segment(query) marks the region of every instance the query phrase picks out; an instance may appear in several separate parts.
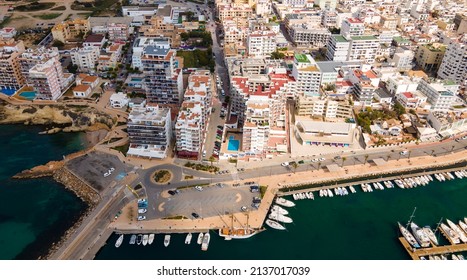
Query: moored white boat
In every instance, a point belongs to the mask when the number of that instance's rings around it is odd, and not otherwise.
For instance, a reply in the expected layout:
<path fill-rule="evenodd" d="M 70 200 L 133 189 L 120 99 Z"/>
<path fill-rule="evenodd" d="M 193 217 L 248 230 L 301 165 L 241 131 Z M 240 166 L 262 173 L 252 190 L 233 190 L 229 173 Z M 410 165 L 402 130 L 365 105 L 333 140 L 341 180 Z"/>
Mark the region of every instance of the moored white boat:
<path fill-rule="evenodd" d="M 295 206 L 295 202 L 294 204 L 293 202 L 288 200 L 281 197 L 279 197 L 275 199 L 276 203 L 282 206 L 287 207 L 293 207 Z"/>
<path fill-rule="evenodd" d="M 138 234 L 137 236 L 136 243 L 137 245 L 141 245 L 143 239 L 143 235 L 142 234 Z"/>
<path fill-rule="evenodd" d="M 192 232 L 188 233 L 185 239 L 185 244 L 190 244 L 192 239 L 192 233 L 190 233 Z"/>
<path fill-rule="evenodd" d="M 444 232 L 450 241 L 451 243 L 455 244 L 459 244 L 460 242 L 459 236 L 458 236 L 456 232 L 454 231 L 449 227 L 443 223 L 441 223 L 440 226 L 441 228 Z"/>
<path fill-rule="evenodd" d="M 207 231 L 204 235 L 203 240 L 201 246 L 202 251 L 207 251 L 208 249 L 209 244 L 210 240 L 210 233 L 208 232 Z"/>
<path fill-rule="evenodd" d="M 460 259 L 456 256 L 458 255 L 452 254 L 451 258 L 453 259 L 451 260 L 458 260 Z"/>
<path fill-rule="evenodd" d="M 146 234 L 144 234 L 143 237 L 142 245 L 145 246 L 148 244 L 149 236 Z"/>
<path fill-rule="evenodd" d="M 280 214 L 277 212 L 273 212 L 268 215 L 269 219 L 271 219 L 275 220 L 279 222 L 288 223 L 292 223 L 293 221 L 290 217 Z"/>
<path fill-rule="evenodd" d="M 400 188 L 404 189 L 405 188 L 404 185 L 401 180 L 395 180 L 396 185 Z"/>
<path fill-rule="evenodd" d="M 462 242 L 467 243 L 467 238 L 466 234 L 463 230 L 459 228 L 460 227 L 448 219 L 446 219 L 448 224 L 450 228 L 456 232 L 459 237 L 459 238 Z"/>
<path fill-rule="evenodd" d="M 459 220 L 459 226 L 460 226 L 462 230 L 464 230 L 465 233 L 467 233 L 467 224 L 465 223 L 461 220 Z"/>
<path fill-rule="evenodd" d="M 167 247 L 169 246 L 171 237 L 169 234 L 166 234 L 164 238 L 164 246 Z"/>
<path fill-rule="evenodd" d="M 401 232 L 403 236 L 412 247 L 416 248 L 420 248 L 420 246 L 413 235 L 405 228 L 398 222 L 398 225 Z"/>
<path fill-rule="evenodd" d="M 429 226 L 425 226 L 424 228 L 423 226 L 423 229 L 425 233 L 428 237 L 432 243 L 433 243 L 437 246 L 439 245 L 438 240 L 436 236 L 432 230 Z"/>
<path fill-rule="evenodd" d="M 265 223 L 270 227 L 274 229 L 281 230 L 285 230 L 286 228 L 284 226 L 277 222 L 273 220 L 267 219 L 266 219 Z"/>
<path fill-rule="evenodd" d="M 349 186 L 350 189 L 352 193 L 356 193 L 356 191 L 354 187 L 355 186 L 350 185 L 352 186 Z"/>
<path fill-rule="evenodd" d="M 430 245 L 430 239 L 423 229 L 413 222 L 411 222 L 410 225 L 412 232 L 414 236 L 418 242 L 421 247 L 429 247 Z"/>
<path fill-rule="evenodd" d="M 197 240 L 197 244 L 201 245 L 202 241 L 204 237 L 204 233 L 200 232 L 202 233 L 199 233 Z"/>
<path fill-rule="evenodd" d="M 273 205 L 271 209 L 272 212 L 278 212 L 279 214 L 286 215 L 289 213 L 287 210 L 277 205 Z"/>
<path fill-rule="evenodd" d="M 148 244 L 149 245 L 151 245 L 153 242 L 155 237 L 155 233 L 154 235 L 153 233 L 149 235 Z"/>
<path fill-rule="evenodd" d="M 136 241 L 137 236 L 134 234 L 133 234 L 130 239 L 129 243 L 130 245 L 134 245 Z"/>
<path fill-rule="evenodd" d="M 115 244 L 116 249 L 117 248 L 120 247 L 123 241 L 124 237 L 124 236 L 122 233 L 117 240 Z"/>

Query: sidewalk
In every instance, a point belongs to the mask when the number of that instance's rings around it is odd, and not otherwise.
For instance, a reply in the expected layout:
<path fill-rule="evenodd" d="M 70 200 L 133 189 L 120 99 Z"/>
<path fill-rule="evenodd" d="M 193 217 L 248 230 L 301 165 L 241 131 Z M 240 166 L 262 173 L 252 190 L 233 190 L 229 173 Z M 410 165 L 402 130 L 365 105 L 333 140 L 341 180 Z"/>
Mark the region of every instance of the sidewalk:
<path fill-rule="evenodd" d="M 404 170 L 415 167 L 431 167 L 438 164 L 445 164 L 458 161 L 467 158 L 467 151 L 464 150 L 458 153 L 450 154 L 434 158 L 430 156 L 423 156 L 410 159 L 392 160 L 382 167 L 368 164 L 361 164 L 353 166 L 348 166 L 337 172 L 329 172 L 322 169 L 318 171 L 309 171 L 278 175 L 263 177 L 257 179 L 261 185 L 268 187 L 260 207 L 257 211 L 248 212 L 248 218 L 245 213 L 235 213 L 235 222 L 234 226 L 246 225 L 248 219 L 249 226 L 256 228 L 262 227 L 264 220 L 277 191 L 283 184 L 303 184 L 316 182 L 338 178 L 342 178 L 360 176 L 391 171 Z M 124 212 L 119 219 L 113 222 L 110 226 L 116 229 L 128 232 L 138 232 L 142 230 L 149 230 L 167 232 L 197 232 L 229 226 L 225 221 L 230 221 L 231 217 L 226 215 L 193 220 L 189 219 L 173 220 L 167 220 L 161 219 L 139 222 L 131 222 L 126 218 L 129 205 L 123 209 Z M 235 183 L 233 181 L 224 183 Z"/>

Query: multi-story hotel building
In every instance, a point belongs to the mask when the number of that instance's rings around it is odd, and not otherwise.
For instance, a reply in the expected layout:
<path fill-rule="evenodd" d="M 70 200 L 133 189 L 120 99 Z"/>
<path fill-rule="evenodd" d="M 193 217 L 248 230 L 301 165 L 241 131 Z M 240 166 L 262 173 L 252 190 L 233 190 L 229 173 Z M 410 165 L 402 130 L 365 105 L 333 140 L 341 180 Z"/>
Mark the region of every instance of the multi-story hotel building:
<path fill-rule="evenodd" d="M 209 70 L 199 70 L 190 74 L 188 80 L 188 86 L 185 92 L 184 99 L 181 106 L 175 126 L 176 146 L 177 154 L 179 157 L 198 158 L 203 147 L 211 104 L 211 78 Z"/>
<path fill-rule="evenodd" d="M 21 53 L 25 50 L 24 45 L 22 41 L 17 42 L 12 39 L 5 41 L 0 41 L 0 88 L 4 89 L 13 90 L 17 90 L 21 88 L 25 83 L 25 79 L 21 72 L 21 68 L 18 59 Z"/>
<path fill-rule="evenodd" d="M 183 91 L 183 77 L 181 71 L 181 65 L 179 65 L 179 61 L 176 57 L 176 52 L 177 51 L 155 46 L 147 46 L 144 50 L 141 59 L 143 75 L 144 75 L 144 85 L 146 92 L 146 97 L 149 103 L 164 104 L 173 104 L 178 105 L 180 104 Z"/>
<path fill-rule="evenodd" d="M 127 154 L 131 156 L 137 156 L 161 159 L 167 157 L 172 136 L 172 128 L 170 108 L 162 108 L 158 106 L 148 106 L 146 107 L 141 107 L 137 106 L 133 108 L 128 117 L 127 129 L 130 142 L 130 146 Z"/>

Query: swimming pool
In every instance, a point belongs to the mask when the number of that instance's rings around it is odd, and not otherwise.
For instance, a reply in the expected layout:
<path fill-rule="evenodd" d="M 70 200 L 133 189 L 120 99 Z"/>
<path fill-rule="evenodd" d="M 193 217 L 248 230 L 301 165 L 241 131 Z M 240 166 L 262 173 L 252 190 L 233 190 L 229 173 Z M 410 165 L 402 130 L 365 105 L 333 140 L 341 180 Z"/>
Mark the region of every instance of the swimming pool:
<path fill-rule="evenodd" d="M 230 136 L 229 139 L 228 143 L 228 147 L 227 150 L 230 151 L 237 151 L 239 150 L 240 142 L 239 140 L 235 140 L 234 136 Z"/>
<path fill-rule="evenodd" d="M 21 93 L 18 95 L 28 100 L 33 100 L 35 98 L 36 94 L 36 92 L 30 91 L 26 91 Z"/>
<path fill-rule="evenodd" d="M 17 91 L 14 89 L 5 88 L 0 90 L 2 91 L 0 92 L 5 93 L 3 94 L 10 96 L 12 95 Z"/>

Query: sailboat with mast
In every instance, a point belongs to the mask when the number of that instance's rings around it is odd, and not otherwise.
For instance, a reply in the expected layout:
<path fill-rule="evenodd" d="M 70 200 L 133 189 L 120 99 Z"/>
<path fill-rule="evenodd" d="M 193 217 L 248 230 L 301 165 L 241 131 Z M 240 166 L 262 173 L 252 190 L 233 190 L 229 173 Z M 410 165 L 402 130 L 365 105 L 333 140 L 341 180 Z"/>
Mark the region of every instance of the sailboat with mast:
<path fill-rule="evenodd" d="M 406 227 L 403 227 L 398 221 L 398 226 L 403 236 L 412 247 L 416 248 L 420 248 L 420 246 L 415 238 Z M 412 219 L 416 210 L 416 206 L 407 224 L 407 228 L 411 223 Z"/>
<path fill-rule="evenodd" d="M 238 239 L 246 239 L 251 237 L 265 230 L 265 228 L 263 228 L 255 229 L 250 227 L 248 222 L 249 220 L 249 216 L 250 215 L 246 214 L 247 220 L 246 225 L 243 227 L 234 227 L 233 222 L 234 216 L 232 213 L 231 218 L 231 223 L 230 227 L 226 227 L 219 229 L 219 236 L 224 237 L 225 240 Z"/>

